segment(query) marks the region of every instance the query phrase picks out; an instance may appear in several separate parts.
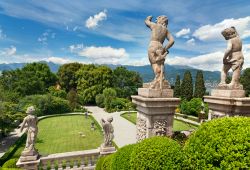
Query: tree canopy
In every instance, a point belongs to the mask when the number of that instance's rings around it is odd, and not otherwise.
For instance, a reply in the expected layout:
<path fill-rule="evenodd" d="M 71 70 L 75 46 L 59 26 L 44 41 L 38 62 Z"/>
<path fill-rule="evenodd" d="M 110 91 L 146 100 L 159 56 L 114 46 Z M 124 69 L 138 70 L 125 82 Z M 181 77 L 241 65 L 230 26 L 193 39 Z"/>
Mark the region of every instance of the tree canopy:
<path fill-rule="evenodd" d="M 195 84 L 194 97 L 198 98 L 202 98 L 205 94 L 206 90 L 203 77 L 203 73 L 200 69 L 199 71 L 197 71 Z"/>

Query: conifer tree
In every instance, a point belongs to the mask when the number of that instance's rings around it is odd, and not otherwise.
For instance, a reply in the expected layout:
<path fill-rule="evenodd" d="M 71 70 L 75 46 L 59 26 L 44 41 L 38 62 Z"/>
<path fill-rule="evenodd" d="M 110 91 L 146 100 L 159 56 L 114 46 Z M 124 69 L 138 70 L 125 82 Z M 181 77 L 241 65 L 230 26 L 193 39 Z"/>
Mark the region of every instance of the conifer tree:
<path fill-rule="evenodd" d="M 176 78 L 174 89 L 174 97 L 180 97 L 181 91 L 180 77 L 180 75 L 177 75 Z"/>
<path fill-rule="evenodd" d="M 200 69 L 198 72 L 197 70 L 195 85 L 194 97 L 198 98 L 202 98 L 205 94 L 206 90 L 203 77 L 203 73 Z"/>
<path fill-rule="evenodd" d="M 184 73 L 184 77 L 181 84 L 181 97 L 184 99 L 188 100 L 188 101 L 192 99 L 193 95 L 193 89 L 192 76 L 190 72 L 191 71 L 187 71 Z"/>

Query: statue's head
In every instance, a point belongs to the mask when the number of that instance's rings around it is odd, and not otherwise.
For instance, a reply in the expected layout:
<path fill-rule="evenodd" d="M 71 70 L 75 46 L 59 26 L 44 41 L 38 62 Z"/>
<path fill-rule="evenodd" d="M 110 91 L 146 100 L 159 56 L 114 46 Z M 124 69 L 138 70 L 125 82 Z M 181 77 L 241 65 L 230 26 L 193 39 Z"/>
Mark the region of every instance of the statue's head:
<path fill-rule="evenodd" d="M 162 25 L 167 26 L 168 24 L 168 18 L 166 16 L 162 15 L 160 16 L 158 16 L 156 20 L 157 23 Z"/>
<path fill-rule="evenodd" d="M 221 33 L 224 37 L 227 41 L 228 40 L 237 36 L 238 34 L 235 28 L 235 27 L 232 26 L 232 27 L 227 28 L 222 31 Z"/>
<path fill-rule="evenodd" d="M 113 117 L 110 117 L 106 120 L 111 123 L 113 121 Z"/>
<path fill-rule="evenodd" d="M 34 113 L 35 109 L 34 106 L 31 106 L 27 108 L 26 113 L 30 115 Z"/>

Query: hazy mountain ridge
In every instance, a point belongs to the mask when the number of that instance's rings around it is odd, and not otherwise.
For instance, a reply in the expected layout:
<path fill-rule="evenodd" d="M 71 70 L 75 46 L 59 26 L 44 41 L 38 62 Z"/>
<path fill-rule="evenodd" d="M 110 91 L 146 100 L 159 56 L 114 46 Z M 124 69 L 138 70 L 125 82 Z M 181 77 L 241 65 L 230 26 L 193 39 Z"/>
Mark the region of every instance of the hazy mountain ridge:
<path fill-rule="evenodd" d="M 169 83 L 174 84 L 176 77 L 177 74 L 179 74 L 182 80 L 184 74 L 186 70 L 189 70 L 191 72 L 193 79 L 194 80 L 198 69 L 193 68 L 188 66 L 170 65 L 166 64 L 165 66 L 166 74 L 166 78 L 171 82 Z M 125 67 L 129 70 L 138 72 L 142 77 L 144 82 L 148 82 L 153 80 L 154 74 L 150 65 L 140 66 L 122 65 Z M 220 72 L 218 71 L 213 71 L 215 72 L 209 71 L 203 71 L 204 75 L 204 80 L 207 82 L 218 82 L 220 76 Z M 11 63 L 9 64 L 0 64 L 0 71 L 9 70 L 13 70 L 19 68 L 19 69 L 23 67 L 26 63 Z M 56 64 L 52 62 L 40 61 L 43 63 L 47 63 L 51 70 L 55 73 L 57 72 L 60 66 L 60 64 Z M 108 66 L 112 69 L 114 69 L 119 66 L 123 66 L 121 65 L 106 65 Z"/>

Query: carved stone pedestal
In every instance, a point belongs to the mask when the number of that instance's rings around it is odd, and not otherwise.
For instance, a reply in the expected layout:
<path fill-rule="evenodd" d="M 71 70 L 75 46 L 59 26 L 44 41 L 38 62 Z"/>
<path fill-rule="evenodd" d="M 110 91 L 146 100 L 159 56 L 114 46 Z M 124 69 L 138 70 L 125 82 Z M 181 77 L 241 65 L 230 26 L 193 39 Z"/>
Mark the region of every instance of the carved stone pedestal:
<path fill-rule="evenodd" d="M 100 149 L 100 154 L 101 156 L 106 155 L 112 154 L 112 153 L 116 152 L 116 151 L 115 147 L 111 146 L 109 147 L 105 147 L 101 146 Z"/>
<path fill-rule="evenodd" d="M 204 100 L 207 104 L 208 102 L 209 110 L 209 120 L 220 117 L 229 116 L 238 116 L 236 115 L 243 116 L 250 116 L 250 98 L 248 97 L 244 97 L 245 95 L 245 91 L 243 90 L 226 90 L 216 89 L 211 91 L 211 96 L 204 96 Z"/>
<path fill-rule="evenodd" d="M 16 164 L 16 165 L 22 169 L 29 170 L 38 170 L 39 165 L 40 161 L 40 159 L 32 161 L 21 161 L 22 156 L 21 158 L 20 156 L 20 158 Z"/>
<path fill-rule="evenodd" d="M 132 98 L 132 102 L 137 105 L 137 125 L 136 123 L 137 131 L 137 141 L 140 141 L 146 138 L 148 138 L 154 136 L 171 136 L 172 134 L 172 130 L 175 110 L 179 104 L 180 100 L 179 98 L 173 98 L 173 90 L 169 89 L 165 89 L 161 90 L 142 88 L 138 88 L 138 95 L 136 96 L 131 96 Z"/>

